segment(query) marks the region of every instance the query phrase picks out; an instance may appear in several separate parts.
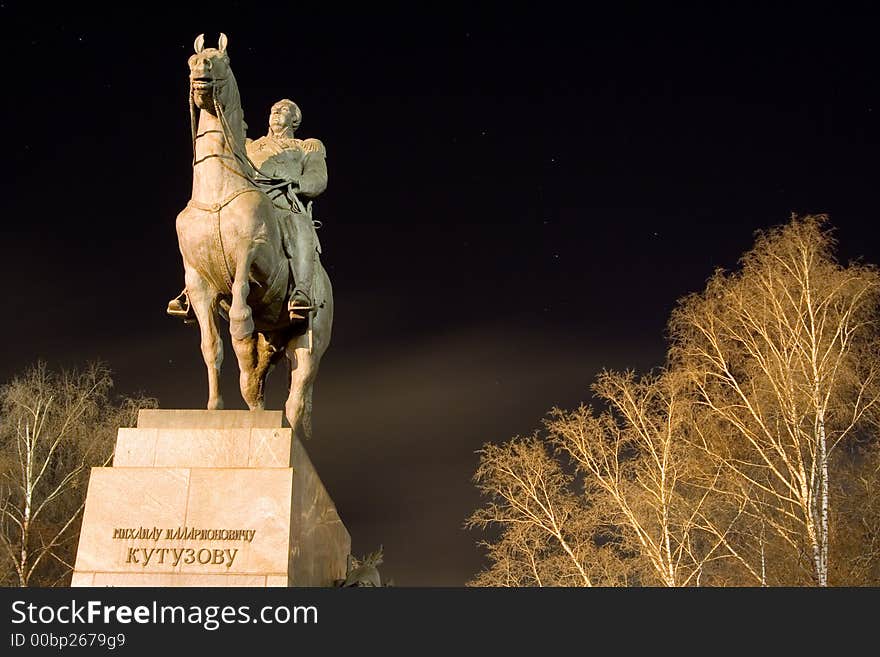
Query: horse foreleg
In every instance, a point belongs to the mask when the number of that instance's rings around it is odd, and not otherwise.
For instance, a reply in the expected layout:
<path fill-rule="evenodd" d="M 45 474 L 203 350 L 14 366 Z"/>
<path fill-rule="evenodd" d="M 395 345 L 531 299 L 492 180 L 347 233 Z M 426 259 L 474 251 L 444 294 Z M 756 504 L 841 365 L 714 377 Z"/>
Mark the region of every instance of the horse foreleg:
<path fill-rule="evenodd" d="M 232 301 L 229 312 L 230 334 L 234 340 L 241 340 L 253 336 L 254 330 L 254 324 L 252 316 L 252 310 L 246 301 L 250 291 L 249 276 L 254 254 L 248 253 L 239 258 L 231 290 L 232 296 Z"/>
<path fill-rule="evenodd" d="M 238 359 L 240 371 L 240 387 L 243 398 L 251 410 L 260 410 L 264 408 L 265 383 L 270 369 L 280 358 L 282 353 L 275 344 L 262 333 L 255 333 L 252 337 L 232 340 Z"/>
<path fill-rule="evenodd" d="M 207 405 L 208 410 L 222 409 L 224 405 L 220 390 L 219 379 L 220 370 L 223 358 L 223 346 L 217 329 L 215 308 L 216 294 L 207 281 L 193 269 L 187 269 L 185 276 L 187 293 L 200 327 L 201 349 L 207 370 L 209 395 Z"/>
<path fill-rule="evenodd" d="M 243 398 L 250 410 L 262 410 L 264 406 L 264 397 L 263 384 L 266 378 L 259 375 L 259 356 L 257 346 L 258 341 L 257 334 L 252 334 L 243 338 L 232 337 L 232 344 L 238 360 L 240 374 L 239 379 L 240 390 Z"/>
<path fill-rule="evenodd" d="M 288 347 L 287 353 L 291 368 L 289 394 L 285 406 L 285 412 L 290 425 L 296 435 L 302 434 L 305 438 L 310 438 L 312 432 L 311 421 L 312 399 L 312 390 L 318 367 L 318 356 L 314 353 L 309 354 L 308 342 L 301 337 L 292 341 Z"/>

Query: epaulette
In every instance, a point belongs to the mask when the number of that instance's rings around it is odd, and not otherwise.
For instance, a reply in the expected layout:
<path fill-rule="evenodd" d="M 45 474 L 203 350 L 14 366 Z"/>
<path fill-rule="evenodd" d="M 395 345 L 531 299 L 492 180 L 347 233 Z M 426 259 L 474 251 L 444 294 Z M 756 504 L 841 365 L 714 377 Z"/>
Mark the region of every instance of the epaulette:
<path fill-rule="evenodd" d="M 302 149 L 307 153 L 320 153 L 326 157 L 326 149 L 323 143 L 319 139 L 313 138 L 309 138 L 302 141 Z"/>

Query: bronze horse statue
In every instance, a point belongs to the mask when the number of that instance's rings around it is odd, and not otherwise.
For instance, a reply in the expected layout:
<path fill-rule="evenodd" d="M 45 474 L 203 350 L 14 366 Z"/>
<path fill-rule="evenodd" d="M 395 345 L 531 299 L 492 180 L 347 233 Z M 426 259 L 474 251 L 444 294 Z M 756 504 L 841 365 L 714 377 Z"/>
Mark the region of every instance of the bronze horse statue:
<path fill-rule="evenodd" d="M 208 409 L 224 408 L 219 386 L 219 375 L 224 349 L 218 331 L 218 315 L 228 317 L 232 343 L 239 365 L 241 394 L 251 411 L 264 408 L 264 388 L 269 371 L 286 354 L 290 365 L 289 394 L 284 408 L 293 431 L 310 437 L 313 386 L 322 356 L 329 345 L 334 311 L 331 283 L 318 259 L 312 288 L 314 304 L 304 319 L 288 313 L 288 299 L 295 285 L 284 242 L 290 236 L 290 212 L 304 209 L 296 199 L 288 209 L 269 196 L 284 185 L 265 178 L 247 157 L 243 114 L 239 91 L 227 54 L 227 37 L 221 33 L 217 48 L 204 48 L 203 34 L 195 40 L 195 54 L 189 58 L 190 107 L 193 138 L 193 181 L 191 199 L 176 218 L 176 229 L 185 272 L 186 291 L 200 329 L 202 354 L 208 371 Z"/>

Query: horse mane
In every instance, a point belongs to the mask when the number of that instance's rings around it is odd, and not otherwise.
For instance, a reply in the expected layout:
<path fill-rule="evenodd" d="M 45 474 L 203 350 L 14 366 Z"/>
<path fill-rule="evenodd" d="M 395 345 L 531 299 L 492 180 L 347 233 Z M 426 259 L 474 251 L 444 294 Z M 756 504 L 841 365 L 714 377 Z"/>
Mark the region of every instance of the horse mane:
<path fill-rule="evenodd" d="M 239 89 L 233 71 L 229 68 L 226 82 L 223 86 L 219 106 L 224 122 L 224 131 L 229 130 L 232 134 L 227 136 L 228 140 L 231 136 L 232 141 L 229 145 L 236 155 L 241 165 L 246 168 L 248 160 L 245 146 L 246 130 L 247 126 L 244 120 L 244 114 Z"/>
<path fill-rule="evenodd" d="M 230 68 L 227 81 L 223 88 L 222 98 L 223 102 L 222 110 L 228 122 L 228 127 L 232 130 L 235 143 L 233 145 L 236 149 L 243 150 L 245 141 L 245 133 L 246 127 L 239 89 L 234 74 Z"/>

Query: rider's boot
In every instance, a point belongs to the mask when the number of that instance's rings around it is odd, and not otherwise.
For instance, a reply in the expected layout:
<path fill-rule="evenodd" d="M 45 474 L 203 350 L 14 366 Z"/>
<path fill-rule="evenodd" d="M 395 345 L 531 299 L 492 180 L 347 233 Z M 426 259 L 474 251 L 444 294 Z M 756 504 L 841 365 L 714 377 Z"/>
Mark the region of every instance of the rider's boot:
<path fill-rule="evenodd" d="M 309 313 L 314 309 L 314 304 L 309 293 L 305 290 L 298 286 L 294 290 L 289 299 L 288 304 L 288 309 L 291 320 L 302 320 L 307 318 Z"/>
<path fill-rule="evenodd" d="M 295 246 L 296 252 L 291 260 L 295 283 L 295 287 L 288 301 L 288 309 L 291 321 L 307 319 L 310 312 L 315 311 L 315 305 L 312 295 L 312 285 L 315 273 L 316 245 L 314 230 L 311 224 L 311 219 L 304 215 L 295 215 L 295 221 L 304 222 L 296 225 L 297 231 Z"/>

